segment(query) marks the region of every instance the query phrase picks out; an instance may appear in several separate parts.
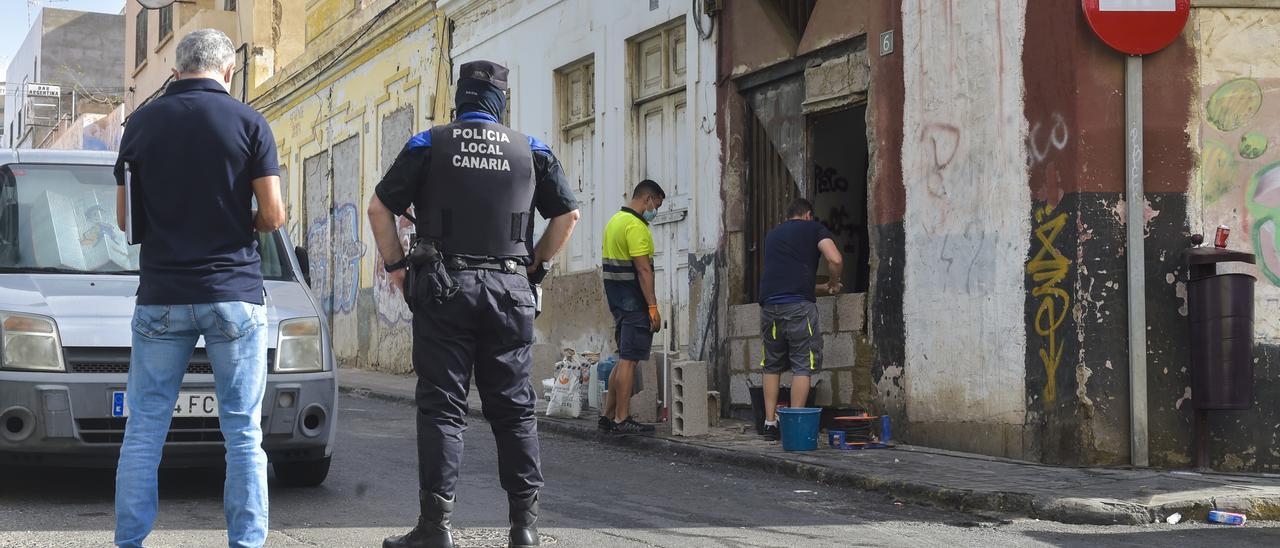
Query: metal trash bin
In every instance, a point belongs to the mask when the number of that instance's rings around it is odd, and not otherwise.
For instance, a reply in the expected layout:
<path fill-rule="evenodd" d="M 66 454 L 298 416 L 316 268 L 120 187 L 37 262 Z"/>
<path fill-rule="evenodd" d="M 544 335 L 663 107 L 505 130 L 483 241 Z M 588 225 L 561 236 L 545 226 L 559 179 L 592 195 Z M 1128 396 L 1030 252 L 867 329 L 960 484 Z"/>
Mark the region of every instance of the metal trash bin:
<path fill-rule="evenodd" d="M 1229 262 L 1256 263 L 1254 254 L 1213 247 L 1192 247 L 1185 252 L 1188 265 L 1187 296 L 1190 328 L 1192 404 L 1195 410 L 1193 460 L 1196 469 L 1208 472 L 1210 463 L 1208 411 L 1213 410 L 1239 410 L 1252 408 L 1253 394 L 1253 334 L 1255 277 L 1246 274 L 1218 273 L 1218 265 Z M 1199 246 L 1204 237 L 1196 234 L 1192 239 L 1193 246 Z"/>
<path fill-rule="evenodd" d="M 1237 273 L 1217 274 L 1217 265 L 1226 262 L 1255 262 L 1252 254 L 1209 247 L 1192 249 L 1190 259 L 1191 268 L 1187 291 L 1190 326 L 1192 400 L 1196 408 L 1210 410 L 1235 410 L 1250 409 L 1253 398 L 1253 334 L 1255 277 Z"/>

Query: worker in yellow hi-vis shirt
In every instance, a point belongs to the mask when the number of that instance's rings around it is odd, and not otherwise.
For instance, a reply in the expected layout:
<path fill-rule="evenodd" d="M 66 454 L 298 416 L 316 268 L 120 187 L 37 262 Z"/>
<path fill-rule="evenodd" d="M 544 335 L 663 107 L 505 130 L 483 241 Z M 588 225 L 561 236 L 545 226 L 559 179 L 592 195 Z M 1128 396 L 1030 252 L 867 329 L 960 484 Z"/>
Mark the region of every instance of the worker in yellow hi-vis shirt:
<path fill-rule="evenodd" d="M 665 193 L 655 181 L 645 179 L 636 186 L 629 204 L 611 218 L 605 228 L 603 248 L 603 275 L 605 291 L 615 323 L 615 340 L 618 350 L 618 362 L 608 379 L 609 390 L 598 426 L 603 432 L 627 434 L 651 434 L 656 430 L 653 426 L 639 423 L 630 416 L 630 404 L 638 363 L 649 359 L 653 336 L 662 326 L 656 298 L 653 262 L 654 246 L 649 224 L 665 199 Z"/>

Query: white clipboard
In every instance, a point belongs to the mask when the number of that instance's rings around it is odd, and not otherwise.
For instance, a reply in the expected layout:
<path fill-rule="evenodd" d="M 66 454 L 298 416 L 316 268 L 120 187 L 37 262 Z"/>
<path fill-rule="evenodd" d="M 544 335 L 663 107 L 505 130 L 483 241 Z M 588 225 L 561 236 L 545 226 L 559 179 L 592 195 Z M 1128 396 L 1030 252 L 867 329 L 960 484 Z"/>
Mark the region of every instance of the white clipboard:
<path fill-rule="evenodd" d="M 126 240 L 131 246 L 139 243 L 135 237 L 133 217 L 133 206 L 132 177 L 130 164 L 125 161 L 123 165 L 124 173 L 124 190 L 125 198 L 124 202 L 125 212 L 125 226 Z"/>

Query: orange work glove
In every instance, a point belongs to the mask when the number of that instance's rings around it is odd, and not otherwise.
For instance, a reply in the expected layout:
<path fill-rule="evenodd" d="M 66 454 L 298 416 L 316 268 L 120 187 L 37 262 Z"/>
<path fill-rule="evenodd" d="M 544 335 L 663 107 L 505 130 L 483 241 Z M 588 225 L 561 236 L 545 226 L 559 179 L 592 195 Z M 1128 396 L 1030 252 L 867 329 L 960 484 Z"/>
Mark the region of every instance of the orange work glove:
<path fill-rule="evenodd" d="M 661 318 L 657 305 L 648 305 L 648 311 L 651 323 L 651 332 L 657 333 L 661 327 Z"/>

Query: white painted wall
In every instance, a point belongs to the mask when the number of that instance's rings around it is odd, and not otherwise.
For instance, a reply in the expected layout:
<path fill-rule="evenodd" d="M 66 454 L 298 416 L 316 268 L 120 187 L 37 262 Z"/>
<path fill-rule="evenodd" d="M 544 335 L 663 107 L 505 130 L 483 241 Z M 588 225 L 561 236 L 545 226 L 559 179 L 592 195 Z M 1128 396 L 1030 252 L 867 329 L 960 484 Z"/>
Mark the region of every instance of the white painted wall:
<path fill-rule="evenodd" d="M 1027 126 L 1023 107 L 1022 54 L 1026 0 L 1006 0 L 1002 3 L 919 0 L 905 0 L 902 7 L 905 90 L 903 165 L 906 189 L 904 310 L 906 333 L 906 386 L 908 415 L 913 422 L 974 422 L 1022 424 L 1025 413 L 1025 367 L 1026 360 L 1024 267 L 1028 253 L 1030 199 L 1025 149 Z"/>
<path fill-rule="evenodd" d="M 646 1 L 551 0 L 442 0 L 438 6 L 456 23 L 451 54 L 455 75 L 463 63 L 484 58 L 508 66 L 512 98 L 510 127 L 547 142 L 560 156 L 554 70 L 594 54 L 595 140 L 590 181 L 594 182 L 593 203 L 582 203 L 582 218 L 573 238 L 591 238 L 590 257 L 578 271 L 599 269 L 603 227 L 611 215 L 626 203 L 627 194 L 639 179 L 634 145 L 637 134 L 629 75 L 633 69 L 628 55 L 628 39 L 672 21 L 685 18 L 687 118 L 678 139 L 688 145 L 678 153 L 674 168 L 689 192 L 687 217 L 680 238 L 693 254 L 714 251 L 720 239 L 721 221 L 719 142 L 715 132 L 715 41 L 700 40 L 691 18 L 684 17 L 692 4 L 686 0 L 661 0 L 653 11 Z M 686 301 L 688 282 L 677 275 L 674 285 L 683 287 Z M 659 298 L 665 308 L 670 302 L 659 289 Z M 687 316 L 679 319 L 688 325 Z"/>

